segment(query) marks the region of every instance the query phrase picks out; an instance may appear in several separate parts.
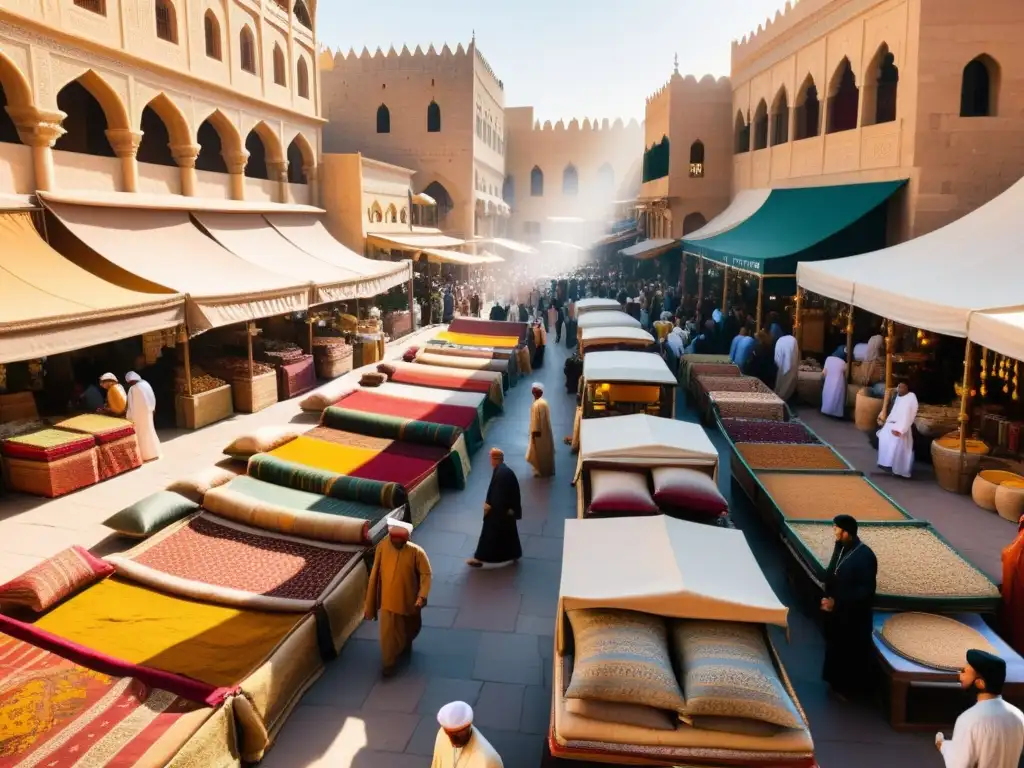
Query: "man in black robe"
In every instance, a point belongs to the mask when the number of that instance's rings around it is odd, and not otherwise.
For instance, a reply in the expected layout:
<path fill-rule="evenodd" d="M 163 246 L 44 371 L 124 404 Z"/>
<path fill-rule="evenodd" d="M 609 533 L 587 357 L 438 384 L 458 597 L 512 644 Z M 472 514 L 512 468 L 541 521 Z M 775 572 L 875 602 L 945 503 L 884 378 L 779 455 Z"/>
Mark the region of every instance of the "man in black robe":
<path fill-rule="evenodd" d="M 875 554 L 857 535 L 857 521 L 850 515 L 841 514 L 834 518 L 835 548 L 825 576 L 825 596 L 821 601 L 821 609 L 824 615 L 825 657 L 822 677 L 839 697 L 864 694 L 868 691 L 873 677 L 872 606 L 876 589 L 877 561 Z"/>
<path fill-rule="evenodd" d="M 467 564 L 475 568 L 498 568 L 510 565 L 522 557 L 522 551 L 516 523 L 522 516 L 520 489 L 515 473 L 504 461 L 504 453 L 498 448 L 492 448 L 490 454 L 493 471 L 485 500 L 483 525 L 474 557 L 468 560 Z"/>

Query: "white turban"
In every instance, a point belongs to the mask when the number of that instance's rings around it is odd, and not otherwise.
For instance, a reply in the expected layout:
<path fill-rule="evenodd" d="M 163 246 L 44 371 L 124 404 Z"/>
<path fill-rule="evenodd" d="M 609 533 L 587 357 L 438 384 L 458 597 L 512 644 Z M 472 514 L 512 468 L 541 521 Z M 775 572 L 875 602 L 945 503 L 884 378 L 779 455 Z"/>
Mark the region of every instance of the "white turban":
<path fill-rule="evenodd" d="M 136 382 L 141 381 L 141 377 L 135 372 L 133 371 L 126 374 L 125 379 L 126 383 L 130 384 Z"/>
<path fill-rule="evenodd" d="M 544 392 L 544 387 L 542 383 L 538 382 L 534 382 L 531 386 L 531 391 L 536 390 L 542 393 Z"/>
<path fill-rule="evenodd" d="M 456 701 L 445 705 L 439 711 L 437 717 L 439 724 L 444 730 L 452 732 L 461 730 L 473 724 L 473 711 L 470 705 L 462 701 Z"/>
<path fill-rule="evenodd" d="M 393 534 L 409 536 L 413 530 L 413 526 L 410 524 L 395 518 L 388 518 L 387 525 L 389 534 Z"/>
<path fill-rule="evenodd" d="M 99 381 L 102 382 L 107 381 L 118 382 L 117 377 L 112 373 L 108 372 L 101 375 Z"/>

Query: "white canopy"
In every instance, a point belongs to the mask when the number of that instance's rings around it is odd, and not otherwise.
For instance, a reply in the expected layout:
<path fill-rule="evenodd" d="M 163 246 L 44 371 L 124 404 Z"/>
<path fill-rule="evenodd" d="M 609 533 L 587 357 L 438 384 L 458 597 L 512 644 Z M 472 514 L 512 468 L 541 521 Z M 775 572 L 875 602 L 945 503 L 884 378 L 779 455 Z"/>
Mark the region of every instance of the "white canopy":
<path fill-rule="evenodd" d="M 629 326 L 615 326 L 613 327 L 592 327 L 582 330 L 582 341 L 592 343 L 605 342 L 609 343 L 622 342 L 634 342 L 654 344 L 654 336 L 640 328 Z"/>
<path fill-rule="evenodd" d="M 618 461 L 625 463 L 649 463 L 653 458 L 668 465 L 697 464 L 704 466 L 718 466 L 719 454 L 700 424 L 642 414 L 626 415 L 582 420 L 580 424 L 580 460 Z"/>
<path fill-rule="evenodd" d="M 763 206 L 771 193 L 771 189 L 750 189 L 741 191 L 735 196 L 726 210 L 708 222 L 700 229 L 692 233 L 684 235 L 684 240 L 702 240 L 718 235 L 735 227 L 749 218 Z"/>
<path fill-rule="evenodd" d="M 653 258 L 659 255 L 676 244 L 676 239 L 646 239 L 634 245 L 620 250 L 620 255 L 643 260 Z"/>
<path fill-rule="evenodd" d="M 1024 236 L 1024 183 L 1023 179 L 994 200 L 943 228 L 893 247 L 853 257 L 798 265 L 797 280 L 802 288 L 858 307 L 903 324 L 951 336 L 973 338 L 974 313 L 1024 308 L 1024 260 L 1020 256 L 1020 244 Z"/>
<path fill-rule="evenodd" d="M 661 356 L 652 352 L 632 351 L 601 351 L 591 353 L 585 356 L 583 366 L 583 376 L 586 382 L 618 382 L 643 383 L 663 385 L 677 385 L 677 380 Z"/>
<path fill-rule="evenodd" d="M 972 341 L 986 348 L 1018 360 L 1024 360 L 1024 310 L 999 313 L 974 313 L 970 319 L 969 336 Z"/>
<path fill-rule="evenodd" d="M 612 608 L 649 613 L 668 617 L 787 625 L 788 608 L 781 603 L 764 576 L 742 532 L 660 516 L 591 519 L 568 519 L 565 523 L 557 632 L 559 649 L 564 652 L 563 611 L 581 608 Z"/>
<path fill-rule="evenodd" d="M 607 298 L 585 298 L 576 302 L 576 311 L 578 316 L 590 312 L 610 310 L 617 311 L 621 311 L 621 305 L 615 299 Z"/>
<path fill-rule="evenodd" d="M 578 328 L 583 329 L 605 327 L 640 327 L 640 322 L 620 309 L 610 311 L 598 309 L 578 316 Z"/>
<path fill-rule="evenodd" d="M 531 246 L 520 242 L 504 238 L 488 238 L 490 239 L 480 238 L 484 242 L 489 242 L 505 248 L 510 251 L 525 254 L 534 254 L 538 251 Z"/>

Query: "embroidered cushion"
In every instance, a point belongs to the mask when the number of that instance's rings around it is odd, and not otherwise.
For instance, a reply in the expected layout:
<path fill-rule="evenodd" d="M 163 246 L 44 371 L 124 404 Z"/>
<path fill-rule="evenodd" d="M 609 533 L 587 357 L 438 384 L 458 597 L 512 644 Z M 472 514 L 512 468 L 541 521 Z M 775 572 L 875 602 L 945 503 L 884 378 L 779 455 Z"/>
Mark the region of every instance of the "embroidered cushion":
<path fill-rule="evenodd" d="M 649 492 L 646 475 L 634 472 L 624 472 L 604 470 L 593 470 L 590 475 L 591 489 L 591 499 L 589 510 L 591 514 L 619 513 L 643 515 L 648 514 L 657 514 L 660 510 Z"/>
<path fill-rule="evenodd" d="M 778 676 L 760 626 L 735 622 L 674 620 L 671 627 L 672 646 L 681 667 L 681 678 L 686 699 L 685 714 L 693 717 L 708 716 L 757 720 L 787 728 L 803 728 L 804 722 Z"/>
<path fill-rule="evenodd" d="M 182 495 L 198 504 L 202 504 L 204 495 L 209 489 L 217 487 L 226 483 L 237 477 L 238 473 L 219 466 L 212 466 L 167 485 L 166 490 L 176 492 Z"/>
<path fill-rule="evenodd" d="M 360 379 L 360 385 L 366 387 L 377 387 L 389 380 L 384 373 L 376 372 L 363 373 Z"/>
<path fill-rule="evenodd" d="M 655 730 L 671 731 L 676 729 L 678 720 L 673 714 L 660 709 L 641 705 L 578 699 L 566 699 L 566 710 L 572 714 L 594 720 Z"/>
<path fill-rule="evenodd" d="M 114 567 L 91 554 L 81 546 L 72 546 L 27 571 L 20 576 L 0 586 L 0 603 L 26 606 L 36 612 L 43 612 L 66 597 L 114 572 Z"/>
<path fill-rule="evenodd" d="M 177 492 L 162 490 L 150 495 L 125 508 L 104 521 L 104 525 L 122 535 L 137 538 L 145 538 L 198 510 L 199 504 Z"/>
<path fill-rule="evenodd" d="M 379 363 L 376 368 L 378 373 L 382 374 L 388 379 L 394 376 L 396 372 L 396 368 L 394 365 L 387 363 Z"/>
<path fill-rule="evenodd" d="M 640 705 L 676 712 L 684 712 L 686 703 L 672 667 L 669 651 L 666 625 L 662 618 L 648 614 L 614 609 L 575 609 L 567 612 L 574 636 L 575 647 L 574 666 L 570 683 L 565 694 L 566 698 Z"/>
<path fill-rule="evenodd" d="M 711 476 L 698 470 L 679 467 L 664 467 L 651 470 L 654 489 L 653 500 L 662 507 L 703 517 L 715 517 L 728 509 L 728 504 Z"/>
<path fill-rule="evenodd" d="M 269 452 L 293 440 L 301 434 L 302 430 L 297 429 L 293 426 L 283 425 L 285 426 L 267 426 L 256 429 L 253 433 L 241 436 L 232 441 L 224 450 L 225 454 L 234 458 L 247 459 L 256 453 Z"/>

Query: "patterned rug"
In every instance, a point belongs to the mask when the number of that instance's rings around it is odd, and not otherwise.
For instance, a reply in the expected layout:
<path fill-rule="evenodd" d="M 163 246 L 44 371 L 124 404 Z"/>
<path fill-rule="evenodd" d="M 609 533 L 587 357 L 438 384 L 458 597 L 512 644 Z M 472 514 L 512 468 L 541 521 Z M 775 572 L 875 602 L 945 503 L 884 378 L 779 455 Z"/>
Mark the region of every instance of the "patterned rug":
<path fill-rule="evenodd" d="M 365 391 L 358 391 L 343 398 L 335 405 L 349 409 L 369 413 L 384 413 L 403 418 L 451 425 L 467 430 L 473 425 L 478 413 L 476 408 L 418 401 Z"/>
<path fill-rule="evenodd" d="M 105 480 L 131 470 L 141 467 L 143 463 L 136 434 L 132 433 L 124 437 L 108 442 L 101 442 L 97 447 L 97 451 L 100 480 Z"/>
<path fill-rule="evenodd" d="M 188 580 L 265 596 L 305 600 L 317 600 L 346 565 L 357 553 L 303 543 L 286 537 L 263 535 L 220 524 L 201 515 L 133 558 L 136 562 L 167 574 Z"/>
<path fill-rule="evenodd" d="M 170 693 L 149 687 L 133 677 L 117 677 L 95 672 L 52 653 L 0 633 L 0 742 L 0 766 L 102 766 L 114 768 L 165 763 L 208 718 L 212 711 L 200 704 L 193 704 Z"/>
<path fill-rule="evenodd" d="M 387 449 L 394 441 L 389 438 L 383 438 L 321 426 L 304 433 L 304 437 L 320 440 L 340 445 L 377 452 Z"/>
<path fill-rule="evenodd" d="M 449 369 L 437 368 L 415 364 L 408 364 L 415 366 L 416 370 L 412 370 L 408 367 L 397 369 L 394 374 L 389 376 L 389 380 L 398 383 L 473 392 L 484 394 L 489 394 L 494 386 L 492 380 L 473 378 L 481 372 L 464 373 L 455 369 Z"/>
<path fill-rule="evenodd" d="M 128 420 L 99 414 L 81 414 L 56 423 L 56 428 L 93 435 L 99 443 L 110 442 L 131 435 L 135 434 L 134 424 Z"/>

